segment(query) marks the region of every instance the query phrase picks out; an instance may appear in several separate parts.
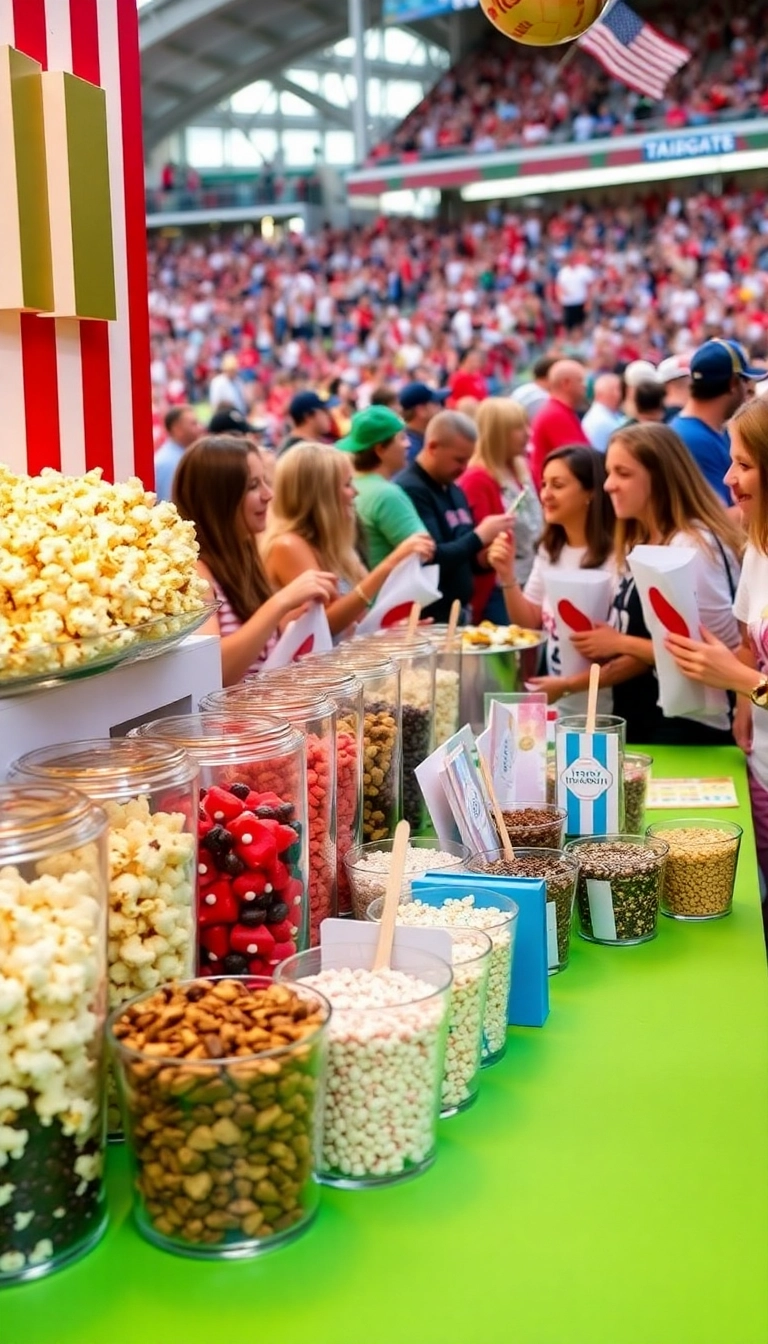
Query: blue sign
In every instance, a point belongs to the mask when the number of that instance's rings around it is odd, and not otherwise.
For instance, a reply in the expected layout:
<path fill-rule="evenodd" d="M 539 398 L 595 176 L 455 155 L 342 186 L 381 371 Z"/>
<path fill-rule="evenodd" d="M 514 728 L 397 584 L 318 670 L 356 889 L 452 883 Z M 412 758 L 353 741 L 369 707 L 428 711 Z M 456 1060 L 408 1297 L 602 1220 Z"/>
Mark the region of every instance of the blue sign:
<path fill-rule="evenodd" d="M 709 130 L 701 132 L 689 131 L 644 141 L 643 147 L 645 160 L 649 162 L 658 162 L 670 160 L 728 153 L 733 152 L 737 146 L 736 138 L 732 131 L 725 130 Z"/>
<path fill-rule="evenodd" d="M 405 23 L 418 21 L 461 10 L 476 7 L 478 0 L 383 0 L 383 19 L 386 24 Z"/>

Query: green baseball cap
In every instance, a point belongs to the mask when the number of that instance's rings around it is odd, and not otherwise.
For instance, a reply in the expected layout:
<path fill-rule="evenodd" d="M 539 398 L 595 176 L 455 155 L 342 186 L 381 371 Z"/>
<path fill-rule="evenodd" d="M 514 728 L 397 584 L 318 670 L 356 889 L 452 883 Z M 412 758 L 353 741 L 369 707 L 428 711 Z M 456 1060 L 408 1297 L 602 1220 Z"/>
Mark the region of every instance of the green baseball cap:
<path fill-rule="evenodd" d="M 354 454 L 362 452 L 388 441 L 406 427 L 404 421 L 387 406 L 373 405 L 368 408 L 355 414 L 352 419 L 350 433 L 345 437 L 337 441 L 335 446 L 342 451 Z"/>

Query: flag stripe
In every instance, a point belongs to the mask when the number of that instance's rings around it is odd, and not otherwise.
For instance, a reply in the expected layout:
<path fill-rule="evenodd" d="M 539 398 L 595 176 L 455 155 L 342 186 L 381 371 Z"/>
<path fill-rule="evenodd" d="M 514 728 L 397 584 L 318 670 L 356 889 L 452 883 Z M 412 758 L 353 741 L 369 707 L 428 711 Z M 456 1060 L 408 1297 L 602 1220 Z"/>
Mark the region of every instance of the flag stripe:
<path fill-rule="evenodd" d="M 27 443 L 28 470 L 34 474 L 46 466 L 60 467 L 61 462 L 56 339 L 56 327 L 53 319 L 22 313 L 20 321 Z M 14 0 L 14 44 L 47 68 L 47 46 L 45 0 Z"/>
<path fill-rule="evenodd" d="M 621 44 L 614 41 L 608 34 L 595 34 L 590 44 L 582 44 L 600 60 L 604 61 L 616 76 L 641 92 L 651 94 L 658 99 L 662 98 L 670 73 L 659 76 L 649 70 L 647 63 L 636 59 Z"/>
<path fill-rule="evenodd" d="M 84 321 L 78 325 L 81 356 L 80 382 L 82 390 L 84 450 L 82 470 L 101 466 L 108 480 L 114 477 L 113 431 L 111 400 L 111 374 L 108 323 L 99 321 Z M 70 0 L 72 73 L 97 85 L 101 83 L 99 46 L 98 14 L 95 0 Z"/>
<path fill-rule="evenodd" d="M 102 82 L 106 92 L 107 125 L 111 202 L 112 206 L 117 320 L 108 324 L 108 343 L 112 375 L 110 393 L 114 473 L 115 479 L 122 480 L 134 473 L 134 443 L 127 263 L 126 256 L 125 185 L 124 179 L 121 95 L 119 71 L 121 58 L 115 0 L 97 0 L 99 54 Z"/>
<path fill-rule="evenodd" d="M 146 208 L 142 134 L 141 77 L 139 46 L 138 13 L 136 5 L 119 4 L 117 13 L 120 57 L 120 70 L 128 275 L 131 376 L 133 407 L 133 436 L 132 453 L 136 472 L 150 488 L 154 481 L 154 462 L 150 384 L 150 356 L 146 248 Z"/>
<path fill-rule="evenodd" d="M 601 63 L 608 73 L 639 92 L 658 100 L 662 99 L 669 79 L 690 59 L 690 53 L 685 47 L 670 41 L 649 24 L 644 22 L 623 0 L 617 0 L 579 40 L 579 45 Z"/>

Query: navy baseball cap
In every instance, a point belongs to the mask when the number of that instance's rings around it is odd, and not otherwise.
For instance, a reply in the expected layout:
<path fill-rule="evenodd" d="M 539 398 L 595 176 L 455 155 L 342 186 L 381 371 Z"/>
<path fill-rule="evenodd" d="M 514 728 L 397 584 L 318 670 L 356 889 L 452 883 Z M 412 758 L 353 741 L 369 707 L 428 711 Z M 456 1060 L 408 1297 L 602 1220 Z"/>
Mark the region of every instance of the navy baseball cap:
<path fill-rule="evenodd" d="M 314 391 L 304 391 L 295 394 L 288 406 L 288 414 L 295 424 L 299 424 L 318 410 L 327 410 L 327 403 Z"/>
<path fill-rule="evenodd" d="M 421 382 L 411 382 L 402 388 L 399 395 L 399 403 L 403 410 L 411 410 L 421 405 L 433 403 L 444 404 L 450 394 L 450 389 L 436 390 Z"/>
<path fill-rule="evenodd" d="M 728 383 L 734 376 L 758 380 L 765 377 L 765 371 L 750 367 L 745 349 L 737 342 L 724 339 L 711 339 L 694 352 L 690 364 L 690 375 L 694 388 L 697 384 Z"/>
<path fill-rule="evenodd" d="M 236 409 L 232 408 L 215 412 L 208 425 L 208 433 L 215 435 L 237 435 L 258 434 L 263 430 L 264 424 L 256 425 L 251 423 Z"/>

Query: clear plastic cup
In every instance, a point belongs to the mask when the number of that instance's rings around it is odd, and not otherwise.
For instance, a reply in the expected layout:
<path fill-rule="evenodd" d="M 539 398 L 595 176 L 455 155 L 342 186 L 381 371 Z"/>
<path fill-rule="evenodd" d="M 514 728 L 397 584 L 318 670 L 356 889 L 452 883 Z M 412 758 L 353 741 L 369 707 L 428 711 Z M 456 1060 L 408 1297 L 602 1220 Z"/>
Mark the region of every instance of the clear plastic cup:
<path fill-rule="evenodd" d="M 284 984 L 302 983 L 321 992 L 330 1001 L 329 1046 L 322 1152 L 318 1174 L 321 1182 L 345 1188 L 362 1188 L 399 1182 L 426 1170 L 435 1159 L 452 976 L 451 967 L 440 958 L 414 949 L 393 949 L 390 971 L 371 972 L 373 945 L 353 944 L 335 949 L 333 957 L 316 947 L 287 960 L 277 968 L 275 979 Z"/>
<path fill-rule="evenodd" d="M 651 756 L 640 753 L 626 753 L 624 760 L 625 833 L 643 835 L 647 829 L 645 819 L 648 789 L 653 761 Z"/>
<path fill-rule="evenodd" d="M 583 837 L 570 843 L 564 849 L 578 862 L 577 903 L 580 921 L 580 936 L 585 940 L 606 945 L 634 945 L 646 942 L 656 937 L 659 905 L 663 886 L 665 861 L 668 853 L 668 845 L 657 839 L 624 834 Z"/>
<path fill-rule="evenodd" d="M 317 1019 L 302 1038 L 248 1054 L 248 1045 L 286 1037 L 283 1031 L 272 1030 L 261 1011 L 250 1030 L 239 1023 L 236 1038 L 228 1012 L 243 991 L 274 994 L 275 986 L 263 976 L 239 980 L 210 978 L 152 991 L 115 1010 L 108 1024 L 108 1038 L 115 1066 L 133 1179 L 135 1221 L 142 1236 L 159 1247 L 194 1258 L 247 1258 L 293 1239 L 309 1225 L 318 1209 L 319 1191 L 314 1172 L 321 1141 L 322 1103 L 330 1007 L 322 995 L 304 985 L 290 985 L 296 1004 L 278 1006 L 283 1025 L 288 1018 L 300 1028 L 310 1015 Z M 159 1000 L 162 1005 L 174 990 L 197 996 L 190 1006 L 223 996 L 215 1013 L 216 1033 L 208 1021 L 184 1023 L 206 1052 L 200 1057 L 173 1058 L 159 1053 L 157 1031 L 142 1048 L 135 1048 L 122 1030 L 140 1012 L 142 1023 Z M 226 1053 L 224 1032 L 231 1043 L 245 1040 L 245 1054 Z"/>
<path fill-rule="evenodd" d="M 572 922 L 578 872 L 578 861 L 559 850 L 543 847 L 515 847 L 513 861 L 508 860 L 503 850 L 496 849 L 473 856 L 468 863 L 469 870 L 487 874 L 537 879 L 542 877 L 546 884 L 548 967 L 550 976 L 563 971 L 568 967 Z"/>
<path fill-rule="evenodd" d="M 370 902 L 384 894 L 394 841 L 387 840 L 354 847 L 348 852 L 345 861 L 351 893 L 353 916 L 358 919 L 365 919 Z M 470 848 L 455 842 L 441 843 L 435 839 L 417 837 L 410 838 L 401 890 L 401 901 L 409 899 L 412 879 L 425 873 L 446 869 L 457 871 L 465 868 L 471 853 Z"/>
<path fill-rule="evenodd" d="M 713 819 L 694 818 L 670 820 L 650 825 L 647 836 L 661 840 L 669 847 L 661 903 L 662 913 L 671 918 L 698 922 L 721 918 L 730 914 L 741 839 L 743 832 L 738 824 Z"/>
<path fill-rule="evenodd" d="M 566 815 L 565 809 L 549 803 L 520 801 L 513 806 L 504 808 L 502 813 L 508 835 L 513 847 L 521 846 L 530 848 L 561 849 L 563 844 Z"/>
<path fill-rule="evenodd" d="M 484 1019 L 492 946 L 489 936 L 482 929 L 449 929 L 452 946 L 453 980 L 444 1073 L 441 1088 L 441 1118 L 447 1118 L 467 1108 L 477 1100 L 480 1085 Z M 371 921 L 380 922 L 384 898 L 378 898 L 369 906 L 368 917 Z"/>

